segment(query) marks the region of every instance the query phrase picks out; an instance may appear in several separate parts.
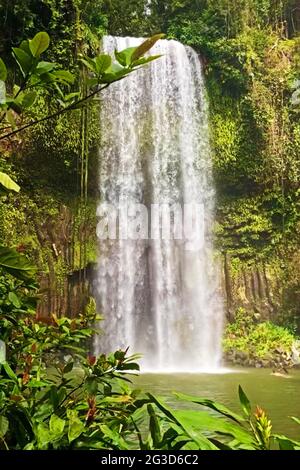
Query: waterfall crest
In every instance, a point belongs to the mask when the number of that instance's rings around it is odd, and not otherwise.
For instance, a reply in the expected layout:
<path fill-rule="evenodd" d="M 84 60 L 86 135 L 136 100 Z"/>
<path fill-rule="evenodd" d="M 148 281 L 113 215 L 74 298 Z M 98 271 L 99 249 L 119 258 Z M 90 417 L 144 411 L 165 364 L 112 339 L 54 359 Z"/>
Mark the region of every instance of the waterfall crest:
<path fill-rule="evenodd" d="M 176 41 L 160 40 L 152 50 L 150 54 L 162 54 L 161 58 L 121 81 L 112 85 L 105 93 L 100 115 L 102 141 L 100 152 L 100 197 L 98 215 L 103 215 L 99 207 L 105 202 L 116 207 L 123 204 L 142 204 L 148 208 L 155 207 L 171 208 L 192 205 L 201 209 L 203 223 L 200 228 L 203 233 L 192 245 L 186 239 L 148 236 L 134 239 L 123 238 L 99 240 L 99 260 L 95 285 L 99 310 L 106 320 L 99 326 L 106 332 L 95 341 L 96 353 L 130 347 L 131 352 L 143 353 L 142 369 L 157 371 L 190 371 L 215 370 L 220 366 L 223 313 L 216 262 L 213 258 L 212 234 L 214 202 L 208 122 L 208 111 L 201 63 L 196 52 Z M 105 37 L 103 47 L 108 53 L 139 45 L 143 39 Z M 151 212 L 146 230 L 150 235 L 150 226 L 156 216 Z M 176 223 L 171 216 L 171 225 Z"/>

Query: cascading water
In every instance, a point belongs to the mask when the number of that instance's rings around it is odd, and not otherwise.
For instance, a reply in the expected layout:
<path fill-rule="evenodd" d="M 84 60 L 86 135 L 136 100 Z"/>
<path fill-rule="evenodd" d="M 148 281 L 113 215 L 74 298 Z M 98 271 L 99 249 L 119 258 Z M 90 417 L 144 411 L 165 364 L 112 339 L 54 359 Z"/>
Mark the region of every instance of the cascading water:
<path fill-rule="evenodd" d="M 202 209 L 202 235 L 190 246 L 189 240 L 174 237 L 152 236 L 146 226 L 147 236 L 99 240 L 100 251 L 96 282 L 96 294 L 100 309 L 105 319 L 101 326 L 106 334 L 96 339 L 96 353 L 130 347 L 130 352 L 141 352 L 144 358 L 142 364 L 144 370 L 161 371 L 214 371 L 220 366 L 222 323 L 223 315 L 216 263 L 213 258 L 211 229 L 213 222 L 214 191 L 212 182 L 207 107 L 201 62 L 195 51 L 175 41 L 160 40 L 152 50 L 150 54 L 162 54 L 161 58 L 110 87 L 105 94 L 101 110 L 100 189 L 99 217 L 105 202 L 115 207 L 142 203 L 148 208 L 161 208 L 186 207 L 190 204 Z M 139 45 L 143 39 L 105 37 L 103 48 L 108 53 Z M 149 226 L 154 223 L 155 216 L 149 217 Z M 171 225 L 175 227 L 175 221 L 171 217 Z M 158 220 L 161 228 L 163 215 Z"/>

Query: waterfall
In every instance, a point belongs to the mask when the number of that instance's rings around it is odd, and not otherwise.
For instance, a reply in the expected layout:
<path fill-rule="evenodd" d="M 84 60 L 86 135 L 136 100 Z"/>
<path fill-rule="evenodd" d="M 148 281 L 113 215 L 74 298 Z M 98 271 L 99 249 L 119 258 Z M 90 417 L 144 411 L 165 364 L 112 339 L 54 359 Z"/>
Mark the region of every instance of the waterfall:
<path fill-rule="evenodd" d="M 114 84 L 103 94 L 100 117 L 102 141 L 99 153 L 100 169 L 99 179 L 100 197 L 98 210 L 99 226 L 103 227 L 103 208 L 121 208 L 130 220 L 138 218 L 129 207 L 139 207 L 144 218 L 133 236 L 102 237 L 99 230 L 99 260 L 95 284 L 97 301 L 104 320 L 101 324 L 104 334 L 96 339 L 96 353 L 130 347 L 130 351 L 143 353 L 142 369 L 153 371 L 214 371 L 220 366 L 223 311 L 218 278 L 218 267 L 213 255 L 212 236 L 214 201 L 208 121 L 208 110 L 201 62 L 196 52 L 176 41 L 160 40 L 150 54 L 162 54 L 160 58 L 121 81 Z M 182 221 L 190 208 L 192 224 L 199 219 L 197 236 L 187 237 L 184 230 L 174 237 L 161 236 L 164 215 L 169 214 L 171 233 Z M 108 53 L 139 45 L 143 39 L 105 37 L 103 47 Z M 123 215 L 117 214 L 117 230 L 120 235 Z M 158 229 L 153 236 L 151 231 L 158 223 Z M 148 212 L 148 225 L 144 222 Z M 183 212 L 180 220 L 180 207 Z"/>

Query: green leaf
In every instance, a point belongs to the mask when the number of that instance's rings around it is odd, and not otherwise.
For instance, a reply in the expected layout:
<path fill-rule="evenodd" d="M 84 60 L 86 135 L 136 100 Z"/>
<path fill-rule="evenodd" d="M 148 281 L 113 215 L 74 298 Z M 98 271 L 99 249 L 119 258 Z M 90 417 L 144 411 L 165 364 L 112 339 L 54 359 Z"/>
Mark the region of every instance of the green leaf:
<path fill-rule="evenodd" d="M 103 55 L 100 55 L 95 58 L 96 70 L 98 75 L 101 75 L 111 66 L 112 60 L 110 56 L 105 54 L 101 54 Z"/>
<path fill-rule="evenodd" d="M 50 431 L 45 425 L 40 423 L 41 424 L 38 424 L 36 433 L 37 437 L 38 447 L 40 450 L 46 450 L 48 446 L 49 443 L 53 440 L 52 435 Z"/>
<path fill-rule="evenodd" d="M 41 75 L 39 74 L 41 74 L 50 72 L 54 70 L 56 66 L 56 64 L 54 63 L 42 61 L 40 62 L 39 62 L 35 70 L 35 74 Z"/>
<path fill-rule="evenodd" d="M 295 417 L 291 417 L 291 419 L 295 422 L 300 425 L 300 419 Z"/>
<path fill-rule="evenodd" d="M 132 55 L 132 62 L 136 61 L 138 59 L 147 53 L 155 44 L 158 40 L 162 39 L 166 35 L 162 34 L 156 34 L 150 38 L 146 39 L 141 45 L 136 48 Z"/>
<path fill-rule="evenodd" d="M 0 79 L 1 81 L 5 81 L 7 78 L 7 69 L 5 64 L 1 58 L 0 59 Z"/>
<path fill-rule="evenodd" d="M 128 66 L 131 64 L 132 60 L 132 56 L 135 51 L 136 51 L 136 47 L 131 47 L 118 52 L 118 51 L 115 50 L 115 55 L 116 59 L 123 67 Z"/>
<path fill-rule="evenodd" d="M 64 96 L 64 100 L 67 101 L 72 101 L 76 98 L 79 98 L 80 94 L 79 92 L 75 92 L 68 94 Z"/>
<path fill-rule="evenodd" d="M 194 432 L 194 430 L 190 428 L 190 426 L 183 423 L 176 417 L 176 413 L 168 407 L 160 400 L 152 395 L 153 394 L 147 393 L 152 402 L 156 404 L 156 405 L 173 424 L 170 425 L 176 429 L 179 435 L 183 431 L 191 439 L 197 443 L 199 449 L 204 450 L 218 450 L 218 448 L 212 443 L 203 435 L 200 435 Z"/>
<path fill-rule="evenodd" d="M 6 86 L 4 81 L 0 80 L 0 104 L 5 104 L 6 102 Z"/>
<path fill-rule="evenodd" d="M 31 71 L 33 64 L 33 58 L 22 49 L 18 48 L 12 48 L 13 52 L 13 54 L 19 66 L 24 77 Z"/>
<path fill-rule="evenodd" d="M 25 52 L 30 56 L 32 55 L 31 52 L 29 45 L 29 40 L 23 40 L 20 45 L 19 48 L 23 50 Z"/>
<path fill-rule="evenodd" d="M 87 68 L 96 73 L 97 71 L 96 67 L 96 63 L 94 59 L 87 57 L 83 58 L 85 59 L 81 59 L 81 61 Z"/>
<path fill-rule="evenodd" d="M 283 435 L 279 435 L 275 434 L 273 436 L 278 443 L 279 445 L 280 450 L 300 450 L 300 442 L 293 440 Z"/>
<path fill-rule="evenodd" d="M 14 307 L 19 308 L 21 307 L 21 304 L 19 299 L 17 295 L 13 292 L 9 292 L 8 296 L 9 300 L 14 306 Z"/>
<path fill-rule="evenodd" d="M 239 384 L 239 390 L 238 388 L 239 395 L 239 399 L 243 410 L 246 416 L 249 417 L 251 412 L 251 404 L 248 398 L 244 392 L 241 386 Z"/>
<path fill-rule="evenodd" d="M 76 439 L 84 432 L 85 426 L 83 422 L 76 416 L 71 416 L 70 421 L 69 419 L 68 436 L 69 443 L 73 442 Z"/>
<path fill-rule="evenodd" d="M 0 184 L 5 187 L 6 190 L 18 192 L 20 191 L 20 189 L 19 185 L 12 180 L 8 175 L 2 172 L 0 172 Z"/>
<path fill-rule="evenodd" d="M 89 394 L 94 396 L 95 395 L 96 395 L 98 390 L 98 386 L 97 377 L 95 376 L 91 376 L 86 378 L 85 383 L 86 388 Z"/>
<path fill-rule="evenodd" d="M 1 416 L 0 414 L 0 437 L 4 438 L 9 428 L 9 423 L 8 419 L 4 416 Z"/>
<path fill-rule="evenodd" d="M 49 35 L 45 32 L 38 32 L 33 39 L 29 41 L 29 47 L 31 52 L 33 56 L 37 58 L 49 47 L 50 41 Z"/>
<path fill-rule="evenodd" d="M 131 69 L 127 69 L 123 67 L 122 67 L 118 64 L 112 64 L 103 75 L 101 79 L 101 83 L 112 83 L 117 80 L 118 80 L 131 73 Z"/>
<path fill-rule="evenodd" d="M 53 439 L 57 439 L 61 437 L 63 433 L 66 421 L 62 419 L 57 416 L 58 415 L 53 414 L 50 419 L 49 426 L 50 431 Z"/>
<path fill-rule="evenodd" d="M 14 381 L 14 382 L 18 383 L 18 379 L 16 375 L 7 362 L 3 362 L 1 365 L 5 371 L 8 377 Z"/>
<path fill-rule="evenodd" d="M 100 425 L 100 428 L 105 437 L 109 438 L 113 443 L 116 446 L 121 450 L 125 450 L 129 449 L 129 447 L 126 442 L 122 438 L 119 433 L 111 429 L 106 425 Z"/>
<path fill-rule="evenodd" d="M 36 273 L 36 268 L 29 262 L 25 256 L 19 253 L 14 249 L 9 248 L 0 246 L 0 266 L 7 272 L 17 278 L 26 281 L 32 280 Z"/>
<path fill-rule="evenodd" d="M 196 441 L 204 434 L 210 433 L 210 439 L 214 439 L 216 436 L 221 435 L 230 436 L 234 438 L 236 442 L 232 444 L 232 448 L 236 448 L 241 446 L 245 449 L 255 449 L 255 443 L 252 434 L 245 429 L 240 425 L 228 421 L 204 411 L 199 412 L 192 410 L 181 410 L 173 412 L 176 418 L 184 429 L 187 431 L 188 435 Z"/>
<path fill-rule="evenodd" d="M 209 408 L 239 423 L 243 422 L 246 420 L 242 416 L 235 413 L 222 404 L 205 398 L 193 396 L 186 395 L 181 393 L 175 393 L 176 397 L 181 400 L 195 403 Z"/>
<path fill-rule="evenodd" d="M 70 72 L 65 70 L 59 70 L 58 71 L 54 71 L 51 75 L 56 79 L 54 80 L 61 82 L 65 84 L 73 84 L 75 80 L 75 79 L 74 75 Z"/>
<path fill-rule="evenodd" d="M 147 404 L 147 408 L 150 418 L 150 424 L 149 422 L 150 431 L 153 443 L 155 449 L 158 449 L 160 445 L 161 441 L 161 434 L 159 422 L 153 407 L 150 403 L 148 406 Z"/>
<path fill-rule="evenodd" d="M 64 374 L 69 373 L 72 371 L 74 364 L 73 362 L 70 362 L 66 364 L 63 370 L 63 372 Z"/>
<path fill-rule="evenodd" d="M 25 94 L 22 100 L 22 105 L 24 108 L 28 108 L 32 106 L 34 103 L 36 99 L 37 95 L 35 92 L 30 92 L 26 94 Z"/>

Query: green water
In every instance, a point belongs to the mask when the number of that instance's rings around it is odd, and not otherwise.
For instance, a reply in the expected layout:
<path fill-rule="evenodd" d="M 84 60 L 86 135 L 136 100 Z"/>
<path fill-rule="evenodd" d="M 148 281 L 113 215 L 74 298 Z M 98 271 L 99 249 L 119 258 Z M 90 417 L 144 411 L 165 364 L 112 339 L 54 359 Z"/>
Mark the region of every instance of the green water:
<path fill-rule="evenodd" d="M 134 380 L 135 386 L 165 398 L 169 404 L 176 408 L 190 408 L 194 405 L 177 401 L 171 392 L 176 391 L 209 398 L 223 403 L 235 411 L 240 411 L 237 392 L 239 383 L 243 388 L 253 405 L 258 404 L 266 410 L 273 423 L 273 431 L 285 434 L 292 438 L 300 438 L 300 426 L 288 417 L 295 416 L 300 418 L 300 371 L 294 371 L 286 378 L 271 375 L 271 371 L 264 369 L 232 369 L 232 371 L 224 374 L 167 374 L 163 375 L 153 374 L 143 374 Z"/>

